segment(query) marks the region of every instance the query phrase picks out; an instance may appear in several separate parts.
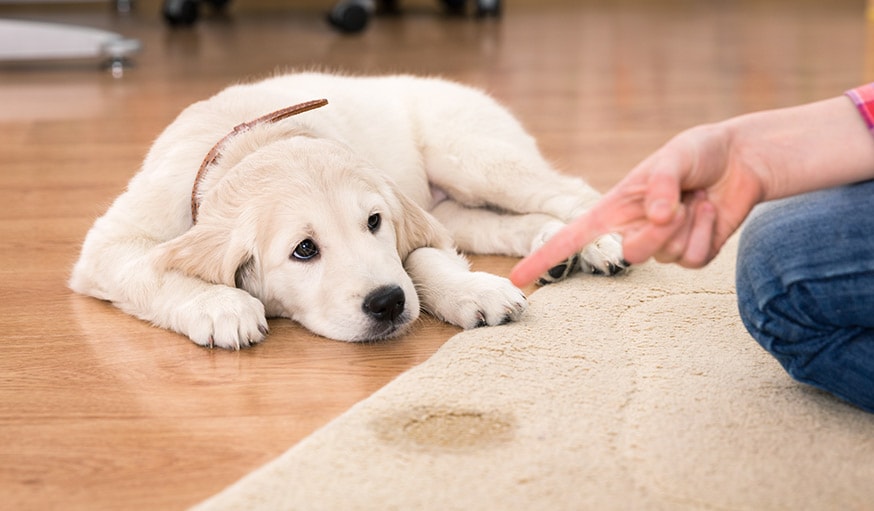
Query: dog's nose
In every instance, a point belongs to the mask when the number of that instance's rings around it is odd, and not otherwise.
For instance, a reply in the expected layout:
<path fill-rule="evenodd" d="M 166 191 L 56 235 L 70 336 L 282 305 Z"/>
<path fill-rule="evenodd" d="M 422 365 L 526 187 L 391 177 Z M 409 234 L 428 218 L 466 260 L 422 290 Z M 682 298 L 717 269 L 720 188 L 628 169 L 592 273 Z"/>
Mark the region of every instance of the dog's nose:
<path fill-rule="evenodd" d="M 398 286 L 384 286 L 374 290 L 365 297 L 363 304 L 363 310 L 369 315 L 375 319 L 381 321 L 393 321 L 403 312 L 405 303 L 405 295 L 403 290 Z"/>

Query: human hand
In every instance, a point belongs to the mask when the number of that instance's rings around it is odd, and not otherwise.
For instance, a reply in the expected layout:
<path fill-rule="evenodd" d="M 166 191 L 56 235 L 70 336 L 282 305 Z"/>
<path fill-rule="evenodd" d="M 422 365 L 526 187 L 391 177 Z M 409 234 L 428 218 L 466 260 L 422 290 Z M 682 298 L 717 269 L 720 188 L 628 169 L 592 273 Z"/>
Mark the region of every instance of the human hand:
<path fill-rule="evenodd" d="M 563 229 L 537 251 L 521 261 L 511 272 L 510 279 L 518 286 L 526 285 L 600 235 L 612 232 L 622 234 L 624 258 L 631 263 L 639 263 L 653 257 L 662 262 L 674 262 L 687 267 L 701 267 L 713 259 L 727 239 L 739 226 L 752 208 L 763 196 L 762 180 L 756 167 L 763 162 L 734 145 L 731 130 L 725 125 L 709 125 L 694 128 L 680 134 L 637 166 L 593 207 Z"/>

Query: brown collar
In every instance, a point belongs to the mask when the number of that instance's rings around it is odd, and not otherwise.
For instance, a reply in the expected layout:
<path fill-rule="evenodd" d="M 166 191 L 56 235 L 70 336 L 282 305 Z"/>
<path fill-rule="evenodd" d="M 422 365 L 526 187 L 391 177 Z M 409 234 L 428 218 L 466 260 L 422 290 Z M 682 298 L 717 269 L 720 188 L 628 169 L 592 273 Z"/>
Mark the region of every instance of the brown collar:
<path fill-rule="evenodd" d="M 205 175 L 208 168 L 219 156 L 223 147 L 230 138 L 245 132 L 260 124 L 277 122 L 287 118 L 329 104 L 325 98 L 302 103 L 267 114 L 251 121 L 240 124 L 236 126 L 218 142 L 211 149 L 207 154 L 198 171 L 193 185 L 191 197 L 191 205 L 192 223 L 196 223 L 199 204 L 198 199 L 198 188 Z"/>

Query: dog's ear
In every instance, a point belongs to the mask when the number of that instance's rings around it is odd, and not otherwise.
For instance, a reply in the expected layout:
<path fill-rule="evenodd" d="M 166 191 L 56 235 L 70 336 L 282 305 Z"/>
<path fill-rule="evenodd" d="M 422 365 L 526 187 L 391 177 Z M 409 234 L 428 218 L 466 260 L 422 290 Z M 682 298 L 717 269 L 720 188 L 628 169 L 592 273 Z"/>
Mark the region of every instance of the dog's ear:
<path fill-rule="evenodd" d="M 397 239 L 397 250 L 402 260 L 406 259 L 407 255 L 415 249 L 424 247 L 445 248 L 453 248 L 454 244 L 446 228 L 417 204 L 393 186 L 393 198 L 397 209 L 393 213 L 395 227 Z"/>
<path fill-rule="evenodd" d="M 230 229 L 207 223 L 198 223 L 182 235 L 156 247 L 155 261 L 158 267 L 168 270 L 178 270 L 190 276 L 196 277 L 208 282 L 235 287 L 240 279 L 240 269 L 249 266 L 253 258 L 252 244 L 243 239 L 239 234 Z"/>

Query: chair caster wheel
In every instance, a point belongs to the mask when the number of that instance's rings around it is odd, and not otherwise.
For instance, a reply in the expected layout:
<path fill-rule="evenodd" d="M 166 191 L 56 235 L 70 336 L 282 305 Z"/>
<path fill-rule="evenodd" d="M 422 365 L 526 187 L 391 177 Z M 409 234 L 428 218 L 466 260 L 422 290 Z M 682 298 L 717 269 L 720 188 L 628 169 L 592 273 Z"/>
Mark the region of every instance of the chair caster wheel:
<path fill-rule="evenodd" d="M 374 10 L 373 2 L 362 0 L 347 0 L 337 3 L 329 13 L 328 19 L 332 26 L 345 33 L 357 33 L 362 31 L 366 28 Z"/>
<path fill-rule="evenodd" d="M 163 16 L 166 22 L 172 26 L 189 26 L 193 25 L 199 16 L 199 6 L 196 0 L 164 0 L 162 11 Z"/>
<path fill-rule="evenodd" d="M 477 0 L 476 15 L 481 18 L 488 17 L 500 17 L 502 10 L 501 0 Z"/>

